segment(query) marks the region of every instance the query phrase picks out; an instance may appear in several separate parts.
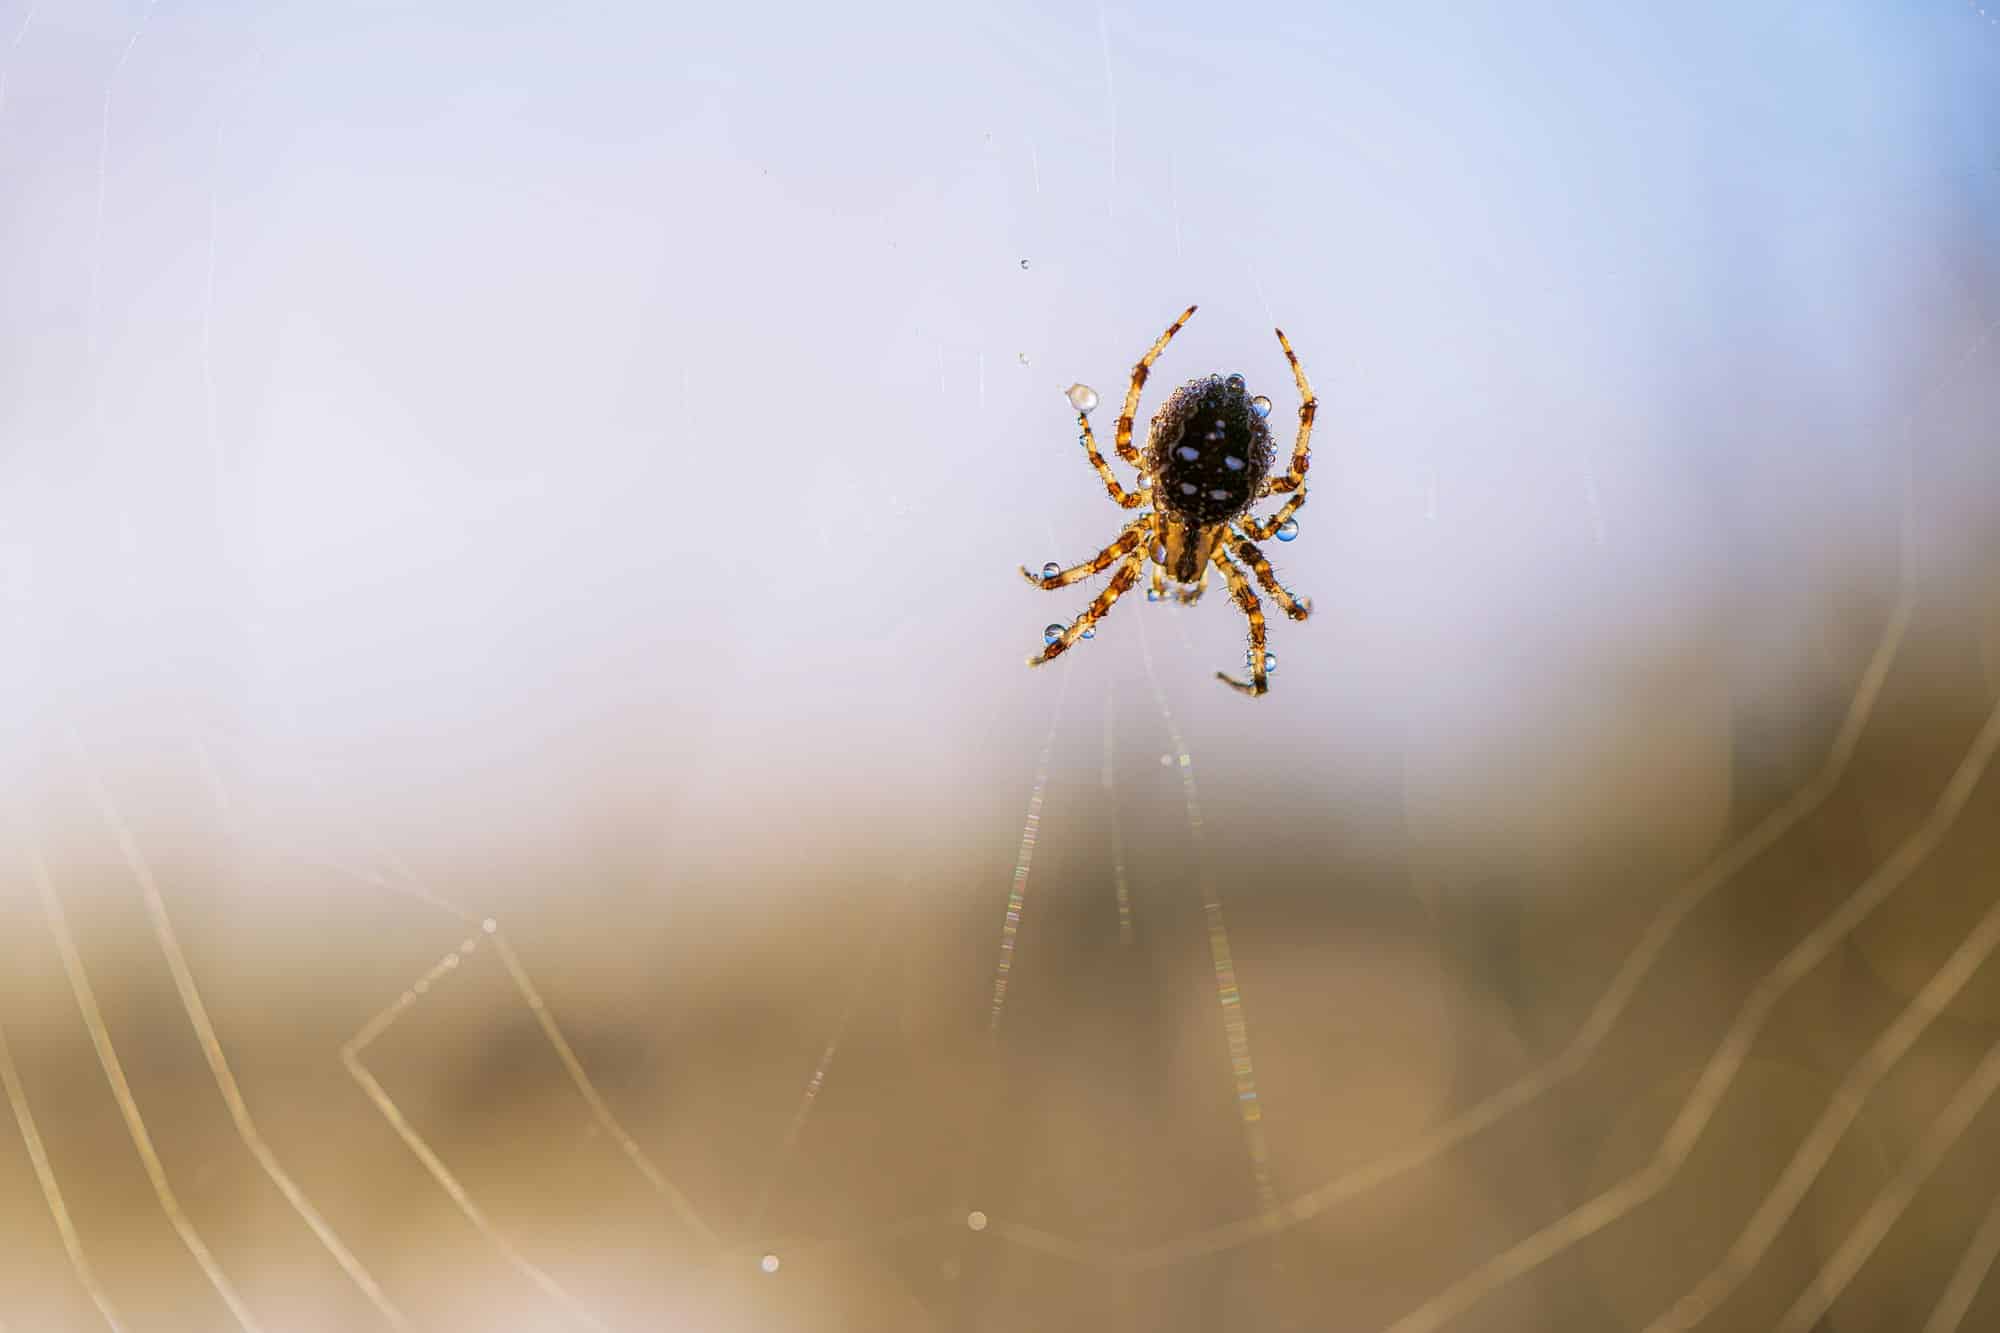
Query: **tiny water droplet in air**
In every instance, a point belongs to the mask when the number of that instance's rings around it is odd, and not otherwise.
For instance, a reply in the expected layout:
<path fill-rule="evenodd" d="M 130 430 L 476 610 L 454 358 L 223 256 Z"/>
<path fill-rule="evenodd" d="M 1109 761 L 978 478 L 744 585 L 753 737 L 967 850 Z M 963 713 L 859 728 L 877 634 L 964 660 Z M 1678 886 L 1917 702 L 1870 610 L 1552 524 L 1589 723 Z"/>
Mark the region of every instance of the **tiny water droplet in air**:
<path fill-rule="evenodd" d="M 1019 262 L 1021 270 L 1027 270 L 1030 266 L 1030 261 L 1026 258 L 1022 258 Z"/>
<path fill-rule="evenodd" d="M 988 1225 L 987 1215 L 982 1211 L 974 1210 L 967 1215 L 967 1226 L 974 1231 L 984 1231 Z"/>
<path fill-rule="evenodd" d="M 1268 417 L 1272 409 L 1272 402 L 1267 396 L 1259 395 L 1251 398 L 1250 407 L 1252 413 L 1260 419 Z"/>
<path fill-rule="evenodd" d="M 1017 354 L 1017 359 L 1022 366 L 1026 366 L 1030 364 L 1029 360 L 1024 351 Z"/>
<path fill-rule="evenodd" d="M 1099 401 L 1098 395 L 1094 389 L 1087 385 L 1075 383 L 1066 391 L 1069 402 L 1076 411 L 1086 415 L 1095 409 Z"/>
<path fill-rule="evenodd" d="M 775 1273 L 780 1270 L 781 1262 L 777 1254 L 765 1254 L 760 1261 L 760 1269 L 767 1274 Z"/>
<path fill-rule="evenodd" d="M 1289 542 L 1295 540 L 1299 533 L 1299 527 L 1295 519 L 1287 519 L 1277 530 L 1275 534 L 1280 542 Z"/>
<path fill-rule="evenodd" d="M 1042 577 L 1045 579 L 1052 578 L 1061 573 L 1061 567 L 1058 562 L 1051 561 L 1046 563 L 1042 568 Z"/>
<path fill-rule="evenodd" d="M 1172 756 L 1169 754 L 1161 754 L 1159 761 L 1162 766 L 1170 766 L 1172 763 Z"/>
<path fill-rule="evenodd" d="M 1058 623 L 1053 623 L 1046 626 L 1044 633 L 1045 643 L 1052 644 L 1059 639 L 1065 627 Z"/>

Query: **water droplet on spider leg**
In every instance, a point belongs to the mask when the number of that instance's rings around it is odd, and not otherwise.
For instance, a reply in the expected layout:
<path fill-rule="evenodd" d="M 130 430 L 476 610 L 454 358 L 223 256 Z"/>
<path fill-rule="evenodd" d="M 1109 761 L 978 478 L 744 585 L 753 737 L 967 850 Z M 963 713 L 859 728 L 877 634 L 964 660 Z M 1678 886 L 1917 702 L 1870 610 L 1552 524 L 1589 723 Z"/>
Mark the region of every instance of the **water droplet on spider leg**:
<path fill-rule="evenodd" d="M 1250 408 L 1253 414 L 1260 419 L 1267 418 L 1272 410 L 1272 402 L 1267 396 L 1257 395 L 1250 400 Z"/>
<path fill-rule="evenodd" d="M 1071 405 L 1077 412 L 1087 415 L 1095 409 L 1099 402 L 1099 397 L 1095 390 L 1089 386 L 1081 383 L 1075 383 L 1070 386 L 1066 394 Z"/>
<path fill-rule="evenodd" d="M 1052 578 L 1062 573 L 1062 568 L 1058 562 L 1049 561 L 1042 568 L 1042 578 L 1047 579 Z"/>
<path fill-rule="evenodd" d="M 1151 556 L 1153 563 L 1160 565 L 1164 565 L 1166 561 L 1166 549 L 1163 543 L 1156 543 L 1152 549 Z"/>
<path fill-rule="evenodd" d="M 1290 542 L 1296 539 L 1299 534 L 1299 526 L 1295 519 L 1288 519 L 1280 525 L 1275 534 L 1278 540 L 1282 542 Z"/>
<path fill-rule="evenodd" d="M 1275 671 L 1277 660 L 1273 653 L 1267 652 L 1264 655 L 1264 670 L 1267 675 Z M 1246 665 L 1254 670 L 1255 659 L 1253 654 L 1246 652 Z"/>
<path fill-rule="evenodd" d="M 1045 626 L 1044 636 L 1045 644 L 1053 644 L 1059 639 L 1063 632 L 1065 627 L 1057 622 Z"/>
<path fill-rule="evenodd" d="M 1095 633 L 1094 628 L 1085 628 L 1081 633 L 1080 638 L 1087 640 L 1094 638 Z"/>

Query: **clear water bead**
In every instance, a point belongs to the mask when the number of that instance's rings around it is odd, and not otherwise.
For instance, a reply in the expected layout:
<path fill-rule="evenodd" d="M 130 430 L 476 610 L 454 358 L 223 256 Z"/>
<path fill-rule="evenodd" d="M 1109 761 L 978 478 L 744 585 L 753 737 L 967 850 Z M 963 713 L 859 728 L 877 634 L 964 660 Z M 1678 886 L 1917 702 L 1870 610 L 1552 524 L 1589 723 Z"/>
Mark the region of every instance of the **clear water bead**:
<path fill-rule="evenodd" d="M 1019 261 L 1019 265 L 1022 270 L 1027 270 L 1030 266 L 1030 262 L 1028 258 L 1023 258 Z"/>
<path fill-rule="evenodd" d="M 777 1254 L 765 1254 L 760 1261 L 760 1267 L 763 1272 L 769 1274 L 778 1272 L 782 1264 Z"/>
<path fill-rule="evenodd" d="M 1042 568 L 1042 578 L 1047 579 L 1052 578 L 1061 573 L 1062 569 L 1058 562 L 1051 561 L 1046 563 Z"/>
<path fill-rule="evenodd" d="M 1094 628 L 1085 628 L 1080 635 L 1081 638 L 1086 640 L 1094 638 L 1095 633 Z"/>
<path fill-rule="evenodd" d="M 1280 542 L 1289 542 L 1295 540 L 1299 533 L 1299 527 L 1295 519 L 1287 519 L 1277 530 L 1275 535 Z"/>
<path fill-rule="evenodd" d="M 1272 409 L 1272 402 L 1267 396 L 1259 395 L 1251 398 L 1250 405 L 1251 412 L 1260 419 L 1268 417 Z"/>
<path fill-rule="evenodd" d="M 1240 374 L 1230 374 L 1225 381 L 1227 388 L 1234 392 L 1241 392 L 1246 386 L 1245 378 Z"/>
<path fill-rule="evenodd" d="M 1044 636 L 1045 644 L 1053 644 L 1059 639 L 1064 630 L 1064 626 L 1058 623 L 1051 623 L 1045 627 Z"/>
<path fill-rule="evenodd" d="M 1274 654 L 1266 652 L 1264 656 L 1264 670 L 1268 674 L 1274 671 L 1277 664 L 1277 660 Z"/>
<path fill-rule="evenodd" d="M 1146 594 L 1147 601 L 1152 602 L 1159 602 L 1163 596 L 1162 590 L 1157 588 L 1148 587 Z"/>
<path fill-rule="evenodd" d="M 1099 403 L 1099 397 L 1095 390 L 1087 385 L 1075 383 L 1066 391 L 1069 402 L 1076 411 L 1082 414 L 1087 414 L 1093 411 Z"/>
<path fill-rule="evenodd" d="M 1151 552 L 1151 558 L 1154 564 L 1164 565 L 1166 558 L 1166 549 L 1163 543 L 1156 543 Z"/>

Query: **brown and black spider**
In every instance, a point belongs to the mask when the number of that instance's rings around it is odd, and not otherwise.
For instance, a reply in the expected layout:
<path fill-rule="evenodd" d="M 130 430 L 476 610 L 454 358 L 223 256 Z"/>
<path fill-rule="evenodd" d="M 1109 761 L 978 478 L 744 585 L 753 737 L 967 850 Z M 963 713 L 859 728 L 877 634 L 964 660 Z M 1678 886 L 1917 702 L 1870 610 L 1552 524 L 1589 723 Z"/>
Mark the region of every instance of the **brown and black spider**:
<path fill-rule="evenodd" d="M 1251 567 L 1258 581 L 1294 621 L 1308 619 L 1311 599 L 1297 597 L 1280 585 L 1255 541 L 1273 537 L 1290 542 L 1298 532 L 1292 516 L 1303 505 L 1316 398 L 1283 330 L 1274 330 L 1289 362 L 1302 400 L 1289 472 L 1269 479 L 1275 455 L 1266 419 L 1272 407 L 1268 398 L 1250 395 L 1242 375 L 1210 375 L 1181 385 L 1153 418 L 1144 454 L 1131 443 L 1134 414 L 1153 362 L 1197 309 L 1191 305 L 1154 343 L 1133 369 L 1114 443 L 1119 457 L 1139 469 L 1139 488 L 1125 491 L 1100 453 L 1088 418 L 1098 396 L 1083 384 L 1068 391 L 1081 430 L 1079 441 L 1113 501 L 1126 510 L 1154 506 L 1129 523 L 1112 543 L 1087 562 L 1065 569 L 1051 562 L 1039 576 L 1022 567 L 1021 574 L 1038 587 L 1055 590 L 1116 566 L 1108 585 L 1069 626 L 1049 626 L 1045 650 L 1028 661 L 1034 667 L 1059 656 L 1084 636 L 1137 581 L 1149 554 L 1153 563 L 1148 599 L 1195 602 L 1206 587 L 1208 566 L 1218 566 L 1249 624 L 1248 683 L 1217 672 L 1218 679 L 1253 697 L 1265 694 L 1274 660 L 1265 650 L 1266 627 L 1260 602 L 1236 558 Z M 1256 499 L 1285 492 L 1292 496 L 1271 518 L 1259 523 L 1247 513 Z"/>

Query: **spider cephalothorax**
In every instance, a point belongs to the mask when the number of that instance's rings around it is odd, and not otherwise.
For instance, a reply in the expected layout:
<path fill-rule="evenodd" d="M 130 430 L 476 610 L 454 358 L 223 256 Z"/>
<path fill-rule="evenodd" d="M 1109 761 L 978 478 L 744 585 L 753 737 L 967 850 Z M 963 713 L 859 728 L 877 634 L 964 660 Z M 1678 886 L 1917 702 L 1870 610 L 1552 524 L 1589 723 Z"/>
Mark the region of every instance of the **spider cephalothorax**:
<path fill-rule="evenodd" d="M 1182 602 L 1194 602 L 1206 586 L 1208 566 L 1218 566 L 1249 623 L 1249 682 L 1217 675 L 1238 690 L 1255 695 L 1266 693 L 1273 658 L 1265 649 L 1265 625 L 1260 603 L 1237 560 L 1251 567 L 1259 584 L 1297 621 L 1308 618 L 1311 603 L 1281 586 L 1254 540 L 1296 537 L 1292 516 L 1303 503 L 1316 399 L 1284 333 L 1276 330 L 1301 396 L 1298 431 L 1288 472 L 1271 479 L 1275 453 L 1267 423 L 1270 399 L 1251 395 L 1242 375 L 1212 375 L 1183 384 L 1154 417 L 1144 455 L 1130 441 L 1134 412 L 1154 360 L 1196 310 L 1191 306 L 1162 334 L 1134 368 L 1114 440 L 1117 455 L 1140 471 L 1140 489 L 1126 492 L 1098 450 L 1088 416 L 1098 403 L 1096 392 L 1078 384 L 1068 392 L 1080 429 L 1079 441 L 1113 501 L 1128 510 L 1153 505 L 1127 525 L 1117 539 L 1091 560 L 1067 569 L 1052 563 L 1038 576 L 1023 568 L 1022 574 L 1042 589 L 1056 589 L 1116 566 L 1107 587 L 1070 626 L 1050 625 L 1044 651 L 1029 661 L 1036 666 L 1063 653 L 1138 582 L 1145 560 L 1153 560 L 1149 600 L 1164 599 L 1166 577 L 1178 584 L 1172 595 Z M 1260 523 L 1247 514 L 1256 499 L 1282 492 L 1292 496 L 1273 517 Z"/>

